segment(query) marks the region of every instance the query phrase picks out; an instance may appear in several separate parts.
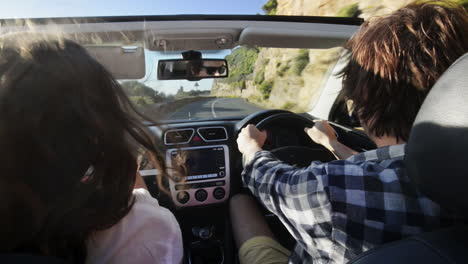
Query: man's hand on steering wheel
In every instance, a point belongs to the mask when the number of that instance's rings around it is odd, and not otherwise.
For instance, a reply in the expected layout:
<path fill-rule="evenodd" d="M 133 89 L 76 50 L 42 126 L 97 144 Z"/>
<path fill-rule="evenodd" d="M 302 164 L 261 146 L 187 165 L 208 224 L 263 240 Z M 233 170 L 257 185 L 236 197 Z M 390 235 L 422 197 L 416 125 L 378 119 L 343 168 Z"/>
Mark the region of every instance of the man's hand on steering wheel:
<path fill-rule="evenodd" d="M 260 151 L 265 143 L 267 136 L 267 131 L 261 131 L 255 126 L 249 123 L 246 127 L 242 129 L 238 136 L 237 141 L 238 146 L 239 150 L 244 156 L 246 162 L 252 159 L 256 152 Z"/>
<path fill-rule="evenodd" d="M 335 131 L 327 121 L 321 120 L 314 120 L 315 125 L 311 128 L 307 127 L 304 130 L 313 141 L 324 146 L 328 149 L 332 149 L 331 148 L 330 146 L 332 141 L 337 141 L 337 136 Z"/>
<path fill-rule="evenodd" d="M 312 128 L 306 127 L 304 130 L 309 136 L 315 142 L 322 145 L 335 155 L 336 159 L 346 159 L 353 155 L 357 154 L 357 152 L 343 144 L 338 141 L 337 135 L 335 130 L 330 125 L 327 121 L 321 120 L 314 120 L 315 124 Z"/>

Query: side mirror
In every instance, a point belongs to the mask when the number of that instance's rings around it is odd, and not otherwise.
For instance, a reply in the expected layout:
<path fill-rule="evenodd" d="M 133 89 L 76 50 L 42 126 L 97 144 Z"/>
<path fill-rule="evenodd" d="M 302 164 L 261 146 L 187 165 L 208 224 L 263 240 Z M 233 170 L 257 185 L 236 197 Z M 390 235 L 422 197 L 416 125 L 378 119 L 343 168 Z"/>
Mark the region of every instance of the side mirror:
<path fill-rule="evenodd" d="M 197 81 L 201 79 L 212 78 L 224 78 L 228 76 L 228 70 L 227 61 L 223 59 L 198 59 L 194 60 L 176 59 L 170 60 L 158 60 L 158 80 L 182 80 Z"/>

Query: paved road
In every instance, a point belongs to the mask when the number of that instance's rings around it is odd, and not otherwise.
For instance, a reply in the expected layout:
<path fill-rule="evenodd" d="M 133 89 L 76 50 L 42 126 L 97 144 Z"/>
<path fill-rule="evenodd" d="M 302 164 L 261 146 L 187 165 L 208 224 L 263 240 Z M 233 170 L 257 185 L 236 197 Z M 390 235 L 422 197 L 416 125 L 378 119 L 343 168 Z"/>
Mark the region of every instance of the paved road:
<path fill-rule="evenodd" d="M 224 117 L 236 117 L 245 116 L 263 109 L 250 103 L 241 98 L 214 98 L 190 103 L 181 108 L 175 112 L 167 116 L 167 119 L 206 119 Z"/>

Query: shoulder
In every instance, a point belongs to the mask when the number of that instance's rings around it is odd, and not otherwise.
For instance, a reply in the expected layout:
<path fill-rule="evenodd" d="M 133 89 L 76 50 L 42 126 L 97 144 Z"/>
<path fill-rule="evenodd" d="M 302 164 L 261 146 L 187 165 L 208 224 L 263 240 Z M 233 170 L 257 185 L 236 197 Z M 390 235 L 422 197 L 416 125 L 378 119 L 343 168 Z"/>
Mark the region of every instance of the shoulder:
<path fill-rule="evenodd" d="M 145 189 L 134 189 L 135 202 L 129 213 L 115 225 L 108 229 L 97 232 L 88 240 L 88 256 L 87 263 L 122 263 L 137 262 L 178 263 L 182 259 L 183 253 L 182 241 L 180 228 L 174 215 L 167 209 L 159 205 L 157 200 L 152 197 Z"/>
<path fill-rule="evenodd" d="M 157 233 L 161 235 L 161 233 L 167 233 L 169 234 L 180 233 L 180 229 L 177 221 L 175 217 L 167 208 L 160 206 L 157 200 L 151 196 L 147 190 L 143 189 L 135 189 L 133 193 L 135 198 L 135 202 L 133 208 L 123 220 L 130 225 L 135 225 L 138 229 L 144 228 L 146 233 Z"/>

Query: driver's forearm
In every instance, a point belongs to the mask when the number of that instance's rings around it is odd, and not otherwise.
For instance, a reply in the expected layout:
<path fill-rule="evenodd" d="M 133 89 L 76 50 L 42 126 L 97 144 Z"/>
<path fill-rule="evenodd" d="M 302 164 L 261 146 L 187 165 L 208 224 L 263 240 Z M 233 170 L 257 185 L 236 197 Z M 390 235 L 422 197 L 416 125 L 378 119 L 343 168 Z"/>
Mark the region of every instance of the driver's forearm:
<path fill-rule="evenodd" d="M 359 152 L 357 152 L 336 140 L 332 140 L 325 145 L 325 147 L 333 153 L 337 159 L 346 159 L 353 155 L 357 154 Z"/>
<path fill-rule="evenodd" d="M 249 162 L 252 160 L 256 153 L 262 150 L 262 148 L 258 146 L 254 145 L 250 147 L 249 148 L 249 149 L 243 153 L 244 157 L 243 158 L 243 164 L 251 163 Z"/>

